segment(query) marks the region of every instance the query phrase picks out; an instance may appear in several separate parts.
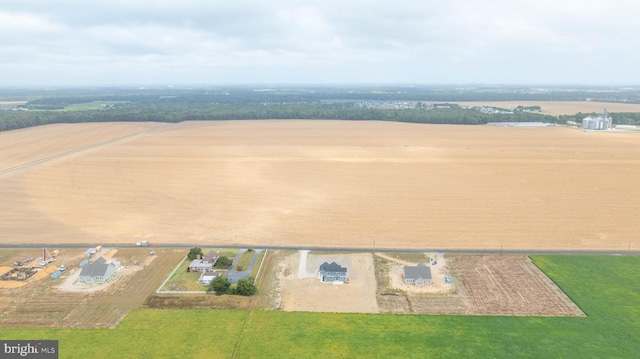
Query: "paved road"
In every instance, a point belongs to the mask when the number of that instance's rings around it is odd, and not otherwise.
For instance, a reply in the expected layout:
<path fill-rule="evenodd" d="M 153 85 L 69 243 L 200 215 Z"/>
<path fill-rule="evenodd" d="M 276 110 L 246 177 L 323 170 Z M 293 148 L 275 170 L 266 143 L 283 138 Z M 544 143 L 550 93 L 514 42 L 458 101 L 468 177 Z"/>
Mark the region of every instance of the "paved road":
<path fill-rule="evenodd" d="M 634 250 L 605 251 L 599 250 L 499 250 L 449 249 L 437 248 L 409 249 L 377 248 L 319 247 L 278 246 L 264 246 L 260 247 L 251 247 L 256 250 L 291 250 L 295 251 L 304 250 L 334 251 L 341 252 L 372 252 L 395 253 L 421 253 L 426 252 L 448 254 L 507 254 L 530 255 L 540 254 L 549 255 L 640 255 L 640 251 Z M 175 244 L 159 244 L 158 246 L 142 247 L 137 247 L 134 245 L 123 245 L 112 243 L 76 244 L 65 244 L 61 243 L 57 244 L 48 243 L 46 244 L 0 244 L 0 248 L 40 248 L 44 247 L 51 248 L 91 248 L 101 244 L 106 247 L 115 248 L 145 248 L 152 250 L 155 248 L 182 248 L 186 249 L 193 248 L 195 245 Z M 213 243 L 205 246 L 208 247 L 238 249 L 246 249 L 246 247 L 239 246 L 219 245 Z"/>

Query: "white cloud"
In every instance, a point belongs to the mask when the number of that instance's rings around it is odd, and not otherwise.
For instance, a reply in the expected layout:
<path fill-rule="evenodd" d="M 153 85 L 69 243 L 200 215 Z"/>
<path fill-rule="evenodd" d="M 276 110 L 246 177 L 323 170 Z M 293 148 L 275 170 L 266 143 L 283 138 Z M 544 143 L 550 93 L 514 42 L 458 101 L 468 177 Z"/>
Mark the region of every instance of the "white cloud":
<path fill-rule="evenodd" d="M 5 84 L 81 82 L 127 83 L 132 81 L 173 82 L 251 81 L 257 79 L 272 82 L 544 82 L 631 82 L 640 83 L 640 74 L 628 72 L 640 59 L 640 49 L 635 44 L 640 27 L 640 3 L 624 0 L 595 0 L 584 3 L 572 0 L 526 0 L 454 1 L 438 0 L 395 2 L 384 0 L 312 0 L 303 2 L 290 0 L 217 2 L 157 0 L 117 0 L 105 2 L 87 2 L 83 0 L 5 0 L 0 15 L 0 74 Z"/>

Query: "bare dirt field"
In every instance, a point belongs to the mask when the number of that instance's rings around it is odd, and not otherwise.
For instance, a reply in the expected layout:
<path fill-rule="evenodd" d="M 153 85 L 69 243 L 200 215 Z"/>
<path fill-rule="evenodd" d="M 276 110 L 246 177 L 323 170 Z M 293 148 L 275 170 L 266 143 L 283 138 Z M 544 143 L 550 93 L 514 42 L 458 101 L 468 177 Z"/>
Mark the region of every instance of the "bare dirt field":
<path fill-rule="evenodd" d="M 489 101 L 485 102 L 477 101 L 471 102 L 454 102 L 462 106 L 478 106 L 476 107 L 486 106 L 510 109 L 514 109 L 519 106 L 541 106 L 541 113 L 557 116 L 558 115 L 571 115 L 579 113 L 602 113 L 605 108 L 610 112 L 640 112 L 640 104 L 613 103 L 584 101 Z"/>
<path fill-rule="evenodd" d="M 448 257 L 446 261 L 440 260 L 436 266 L 431 266 L 434 276 L 433 285 L 417 287 L 401 283 L 402 273 L 398 271 L 399 263 L 379 256 L 376 262 L 376 270 L 378 286 L 377 297 L 381 313 L 411 314 L 492 315 L 538 316 L 583 316 L 584 314 L 560 289 L 525 256 L 483 256 L 460 255 Z M 453 283 L 446 283 L 443 278 L 443 273 L 450 275 Z"/>
<path fill-rule="evenodd" d="M 244 121 L 184 122 L 12 172 L 0 174 L 0 243 L 60 243 L 131 244 L 148 238 L 152 243 L 187 243 L 197 245 L 271 245 L 315 247 L 343 246 L 377 248 L 491 249 L 640 250 L 640 223 L 635 216 L 640 202 L 640 135 L 636 133 L 595 133 L 566 128 L 500 128 L 484 126 L 454 126 L 365 121 L 286 121 Z M 131 133 L 157 124 L 109 123 L 38 127 L 0 133 L 0 161 L 5 167 L 105 138 L 104 133 Z M 21 152 L 34 153 L 22 159 L 16 159 Z M 92 139 L 77 133 L 92 133 Z"/>
<path fill-rule="evenodd" d="M 299 273 L 300 253 L 292 254 L 279 264 L 281 272 L 278 279 L 281 304 L 278 309 L 289 311 L 336 312 L 378 313 L 378 309 L 375 296 L 375 280 L 371 253 L 364 253 L 344 255 L 339 254 L 321 255 L 314 255 L 312 251 L 307 257 L 305 269 L 310 274 L 300 278 Z M 329 263 L 334 262 L 348 268 L 348 281 L 343 284 L 322 283 L 315 275 L 315 271 L 325 261 Z"/>
<path fill-rule="evenodd" d="M 460 282 L 460 295 L 466 307 L 466 314 L 493 315 L 560 316 L 579 316 L 584 314 L 560 289 L 525 256 L 497 256 L 454 256 L 450 258 L 452 268 Z"/>
<path fill-rule="evenodd" d="M 185 250 L 165 249 L 157 249 L 156 260 L 148 261 L 149 252 L 145 249 L 120 249 L 116 251 L 102 251 L 113 255 L 113 259 L 120 261 L 121 266 L 108 282 L 89 285 L 76 282 L 80 269 L 77 265 L 83 257 L 85 250 L 75 249 L 68 249 L 61 252 L 59 259 L 47 268 L 55 269 L 64 259 L 69 267 L 60 278 L 52 280 L 48 276 L 30 281 L 18 288 L 0 288 L 0 327 L 7 328 L 111 328 L 118 324 L 130 310 L 141 306 L 144 302 L 158 287 L 175 266 L 185 255 Z M 32 255 L 33 250 L 24 249 L 15 252 L 21 256 Z M 135 265 L 136 260 L 149 265 Z"/>

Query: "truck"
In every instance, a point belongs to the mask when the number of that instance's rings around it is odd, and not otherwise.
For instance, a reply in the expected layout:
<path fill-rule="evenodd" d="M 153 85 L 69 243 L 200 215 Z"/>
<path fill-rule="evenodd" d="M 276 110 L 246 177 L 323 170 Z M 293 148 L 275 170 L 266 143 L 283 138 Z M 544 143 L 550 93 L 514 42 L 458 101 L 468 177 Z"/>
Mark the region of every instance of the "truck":
<path fill-rule="evenodd" d="M 147 239 L 146 241 L 142 241 L 136 242 L 136 246 L 139 247 L 147 247 L 149 246 L 149 242 Z"/>
<path fill-rule="evenodd" d="M 57 271 L 53 273 L 50 277 L 51 279 L 55 279 L 61 276 L 61 271 Z"/>
<path fill-rule="evenodd" d="M 102 245 L 100 245 L 96 246 L 97 247 L 91 249 L 89 253 L 92 255 L 97 253 L 98 252 L 102 249 Z"/>

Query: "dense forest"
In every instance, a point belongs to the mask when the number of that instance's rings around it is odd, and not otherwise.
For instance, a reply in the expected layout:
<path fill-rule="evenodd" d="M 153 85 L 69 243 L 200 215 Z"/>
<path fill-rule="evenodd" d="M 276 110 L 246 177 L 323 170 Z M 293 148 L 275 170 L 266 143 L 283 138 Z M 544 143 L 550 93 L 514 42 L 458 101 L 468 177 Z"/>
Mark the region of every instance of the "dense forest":
<path fill-rule="evenodd" d="M 150 88 L 124 89 L 116 88 L 31 90 L 23 89 L 0 89 L 0 101 L 28 101 L 23 104 L 3 107 L 0 111 L 0 131 L 54 123 L 133 121 L 177 122 L 191 120 L 295 119 L 382 120 L 404 122 L 450 124 L 484 124 L 488 122 L 523 121 L 537 121 L 554 123 L 579 122 L 586 114 L 556 117 L 536 113 L 534 108 L 519 108 L 512 112 L 485 113 L 474 109 L 467 109 L 446 102 L 463 101 L 506 101 L 511 100 L 534 101 L 572 101 L 581 100 L 640 103 L 640 91 L 631 89 L 600 88 L 594 89 L 543 89 L 508 87 L 431 87 L 427 86 L 385 87 L 304 87 L 296 88 L 235 86 L 237 87 L 165 88 Z M 612 114 L 614 123 L 631 124 L 640 124 L 640 113 Z M 400 104 L 399 108 L 388 108 L 395 104 Z"/>

